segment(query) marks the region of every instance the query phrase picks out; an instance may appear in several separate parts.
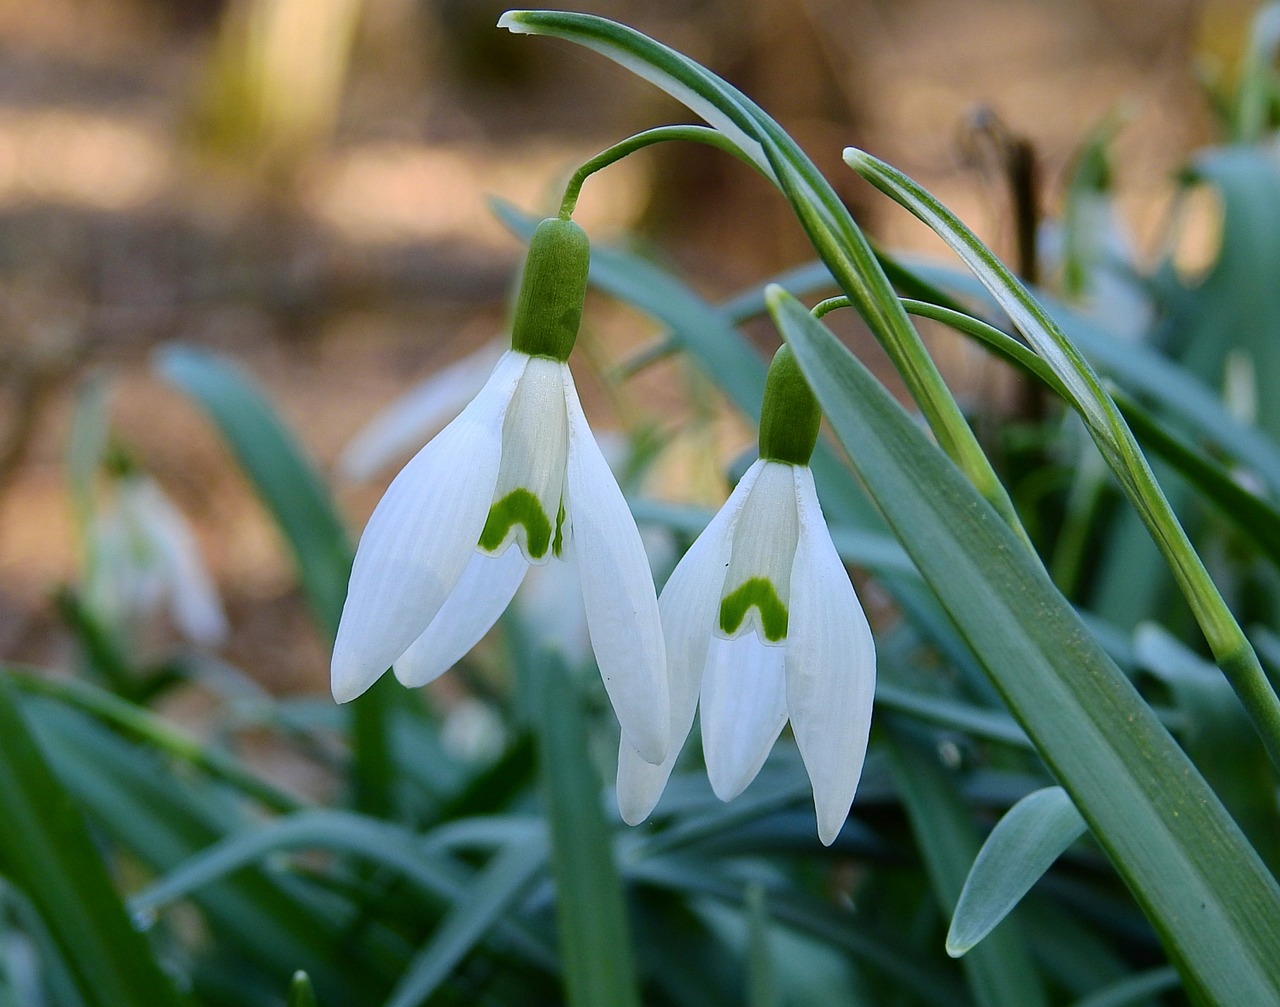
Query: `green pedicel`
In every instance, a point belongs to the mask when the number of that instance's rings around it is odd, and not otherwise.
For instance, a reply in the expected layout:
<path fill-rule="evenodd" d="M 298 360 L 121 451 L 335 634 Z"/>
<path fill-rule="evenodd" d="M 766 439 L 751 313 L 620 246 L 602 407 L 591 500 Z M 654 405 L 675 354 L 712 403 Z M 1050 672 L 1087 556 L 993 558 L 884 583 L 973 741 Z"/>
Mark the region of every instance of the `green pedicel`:
<path fill-rule="evenodd" d="M 796 465 L 808 465 L 817 440 L 821 418 L 820 408 L 789 347 L 784 345 L 777 351 L 768 371 L 762 407 L 759 438 L 759 455 L 764 460 Z"/>
<path fill-rule="evenodd" d="M 528 555 L 530 559 L 542 559 L 551 543 L 552 531 L 551 524 L 537 497 L 527 489 L 517 488 L 492 505 L 478 543 L 479 547 L 489 553 L 497 550 L 514 524 L 522 524 L 526 531 Z M 559 553 L 561 519 L 558 514 L 556 526 L 556 546 Z"/>
<path fill-rule="evenodd" d="M 512 349 L 529 355 L 567 361 L 577 336 L 584 305 L 590 256 L 589 243 L 585 232 L 570 220 L 550 218 L 539 223 L 531 239 L 512 324 Z"/>
<path fill-rule="evenodd" d="M 723 599 L 720 608 L 720 629 L 728 635 L 737 631 L 750 608 L 754 605 L 760 614 L 760 619 L 766 640 L 774 644 L 787 638 L 788 610 L 781 600 L 772 582 L 763 577 L 751 577 Z"/>

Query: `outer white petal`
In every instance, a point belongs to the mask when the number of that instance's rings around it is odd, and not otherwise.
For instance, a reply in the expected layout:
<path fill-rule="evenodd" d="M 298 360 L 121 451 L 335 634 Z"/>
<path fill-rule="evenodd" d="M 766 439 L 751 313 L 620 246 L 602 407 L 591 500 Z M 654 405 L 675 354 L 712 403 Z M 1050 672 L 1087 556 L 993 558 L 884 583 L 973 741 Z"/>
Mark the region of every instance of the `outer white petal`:
<path fill-rule="evenodd" d="M 670 710 L 664 639 L 651 570 L 638 530 L 625 499 L 587 424 L 567 365 L 563 372 L 569 431 L 565 505 L 579 567 L 589 633 L 600 671 L 626 740 L 648 762 L 660 764 L 667 754 Z"/>
<path fill-rule="evenodd" d="M 422 686 L 437 678 L 465 656 L 484 636 L 505 610 L 522 582 L 529 566 L 518 548 L 512 547 L 496 557 L 474 550 L 455 586 L 428 627 L 395 662 L 393 669 L 400 682 L 407 687 Z"/>
<path fill-rule="evenodd" d="M 623 739 L 620 745 L 617 784 L 617 796 L 621 817 L 632 826 L 646 819 L 657 804 L 693 722 L 710 640 L 717 620 L 722 588 L 731 551 L 733 530 L 742 507 L 759 472 L 759 462 L 749 469 L 724 505 L 685 554 L 668 579 L 658 602 L 665 637 L 671 704 L 668 754 L 660 766 L 648 763 Z"/>
<path fill-rule="evenodd" d="M 711 638 L 701 692 L 703 752 L 712 789 L 721 800 L 728 801 L 740 794 L 756 776 L 787 720 L 787 707 L 784 671 L 786 646 L 764 644 L 754 631 L 730 640 L 715 635 Z"/>
<path fill-rule="evenodd" d="M 394 402 L 357 434 L 344 450 L 337 463 L 337 470 L 344 478 L 355 481 L 367 480 L 393 462 L 406 456 L 457 415 L 480 390 L 503 352 L 503 338 L 485 345 L 471 354 L 437 372 Z"/>
<path fill-rule="evenodd" d="M 331 685 L 336 701 L 346 702 L 361 694 L 424 632 L 454 587 L 474 550 L 485 521 L 496 482 L 500 458 L 502 421 L 517 383 L 530 357 L 510 351 L 500 360 L 488 383 L 467 408 L 405 466 L 377 505 L 365 529 L 357 551 L 333 654 Z"/>
<path fill-rule="evenodd" d="M 832 541 L 807 467 L 797 467 L 797 500 L 800 518 L 799 540 L 792 574 L 790 619 L 786 663 L 787 705 L 795 737 L 813 785 L 819 835 L 824 844 L 831 845 L 847 817 L 861 773 L 868 742 L 875 683 L 875 647 L 868 622 Z"/>

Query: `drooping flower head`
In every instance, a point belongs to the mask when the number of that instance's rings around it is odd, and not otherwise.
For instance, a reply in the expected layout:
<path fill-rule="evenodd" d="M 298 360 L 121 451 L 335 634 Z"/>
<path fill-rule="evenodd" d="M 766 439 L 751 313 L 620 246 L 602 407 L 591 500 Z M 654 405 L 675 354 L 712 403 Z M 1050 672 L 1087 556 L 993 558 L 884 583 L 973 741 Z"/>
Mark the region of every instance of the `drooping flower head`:
<path fill-rule="evenodd" d="M 869 734 L 875 674 L 874 642 L 865 616 L 826 527 L 809 465 L 820 425 L 820 410 L 790 350 L 784 346 L 774 358 L 767 380 L 759 440 L 760 456 L 670 576 L 659 601 L 666 639 L 671 688 L 670 748 L 661 766 L 648 764 L 623 740 L 619 757 L 618 800 L 624 819 L 633 825 L 647 817 L 657 803 L 700 703 L 704 757 L 713 791 L 726 802 L 741 793 L 757 774 L 788 718 L 812 783 L 820 840 L 830 845 L 844 823 L 860 776 Z"/>
<path fill-rule="evenodd" d="M 589 259 L 587 236 L 571 220 L 543 220 L 532 238 L 514 314 L 511 349 L 499 359 L 487 383 L 467 407 L 404 467 L 374 510 L 359 544 L 333 654 L 331 687 L 340 703 L 362 694 L 391 665 L 403 684 L 418 687 L 446 671 L 481 639 L 509 604 L 529 567 L 575 553 L 589 632 L 601 674 L 626 738 L 642 760 L 659 763 L 666 753 L 669 713 L 665 650 L 650 568 L 631 512 L 588 426 L 567 363 L 576 338 L 584 303 Z"/>

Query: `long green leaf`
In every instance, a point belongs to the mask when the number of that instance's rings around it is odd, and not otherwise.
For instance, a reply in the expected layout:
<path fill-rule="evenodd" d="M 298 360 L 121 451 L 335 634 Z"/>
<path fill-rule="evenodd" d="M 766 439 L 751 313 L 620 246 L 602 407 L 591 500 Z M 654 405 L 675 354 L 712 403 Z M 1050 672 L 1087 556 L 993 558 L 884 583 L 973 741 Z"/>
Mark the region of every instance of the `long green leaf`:
<path fill-rule="evenodd" d="M 957 956 L 964 954 L 981 941 L 1005 917 L 1068 846 L 1085 832 L 1085 823 L 1067 795 L 1059 786 L 1035 791 L 1020 800 L 998 822 L 974 860 L 953 913 L 946 944 L 948 953 Z"/>
<path fill-rule="evenodd" d="M 444 919 L 428 944 L 424 946 L 405 971 L 385 1007 L 413 1007 L 426 1001 L 524 893 L 545 865 L 547 853 L 544 842 L 514 844 L 493 858 L 473 884 L 468 885 L 467 897 L 459 900 Z"/>
<path fill-rule="evenodd" d="M 890 719 L 884 734 L 900 793 L 925 863 L 936 900 L 945 914 L 956 909 L 969 867 L 979 852 L 979 838 L 954 782 L 939 762 L 935 750 Z M 976 1003 L 984 1007 L 1034 1007 L 1049 1003 L 1042 983 L 1018 931 L 1006 925 L 964 959 L 966 975 Z"/>
<path fill-rule="evenodd" d="M 233 365 L 213 355 L 190 348 L 173 346 L 159 350 L 154 365 L 160 374 L 188 394 L 209 414 L 283 533 L 298 565 L 301 582 L 315 619 L 324 634 L 331 639 L 336 632 L 344 602 L 354 551 L 324 484 L 260 391 Z M 355 758 L 353 769 L 356 806 L 369 813 L 386 814 L 392 806 L 392 756 L 389 724 L 397 694 L 388 676 L 351 704 Z"/>
<path fill-rule="evenodd" d="M 153 872 L 168 871 L 212 844 L 237 823 L 239 817 L 222 794 L 215 796 L 200 780 L 175 777 L 154 755 L 122 740 L 80 712 L 34 696 L 23 705 L 56 773 L 91 815 L 99 828 Z M 292 967 L 304 967 L 318 986 L 343 1002 L 367 1001 L 371 984 L 365 969 L 338 968 L 332 954 L 343 938 L 344 919 L 350 917 L 349 906 L 336 910 L 333 899 L 298 880 L 253 869 L 223 878 L 192 896 L 225 951 L 240 955 L 260 971 Z"/>
<path fill-rule="evenodd" d="M 902 172 L 862 151 L 848 147 L 844 158 L 859 174 L 931 227 L 984 285 L 1051 369 L 1163 555 L 1222 669 L 1253 720 L 1273 762 L 1280 769 L 1280 696 L 1272 689 L 1249 642 L 1192 545 L 1117 406 L 1086 359 L 1037 300 L 996 256 L 943 204 Z"/>
<path fill-rule="evenodd" d="M 176 1007 L 180 1000 L 168 976 L 162 971 L 145 939 L 134 929 L 86 827 L 81 812 L 50 769 L 17 706 L 8 684 L 0 679 L 0 864 L 0 870 L 20 888 L 38 911 L 84 1001 L 97 1007 Z"/>
<path fill-rule="evenodd" d="M 1082 815 L 1145 911 L 1190 986 L 1219 1003 L 1280 1004 L 1280 889 L 1197 771 L 1028 552 L 862 364 L 795 299 L 775 289 L 769 305 L 828 418 L 872 496 L 980 660 L 1006 702 Z"/>
<path fill-rule="evenodd" d="M 592 1007 L 609 1003 L 612 1007 L 640 1007 L 626 907 L 601 803 L 602 786 L 590 759 L 585 718 L 576 693 L 560 658 L 548 651 L 521 666 L 521 673 L 536 678 L 529 685 L 533 703 L 532 717 L 538 742 L 545 812 L 551 832 L 553 868 L 566 1000 L 570 1007 Z"/>
<path fill-rule="evenodd" d="M 304 590 L 322 630 L 327 634 L 335 632 L 344 601 L 353 552 L 348 536 L 317 473 L 258 389 L 235 366 L 209 353 L 186 347 L 170 346 L 159 350 L 154 364 L 159 374 L 197 401 L 213 419 L 242 468 L 276 520 L 297 561 Z"/>

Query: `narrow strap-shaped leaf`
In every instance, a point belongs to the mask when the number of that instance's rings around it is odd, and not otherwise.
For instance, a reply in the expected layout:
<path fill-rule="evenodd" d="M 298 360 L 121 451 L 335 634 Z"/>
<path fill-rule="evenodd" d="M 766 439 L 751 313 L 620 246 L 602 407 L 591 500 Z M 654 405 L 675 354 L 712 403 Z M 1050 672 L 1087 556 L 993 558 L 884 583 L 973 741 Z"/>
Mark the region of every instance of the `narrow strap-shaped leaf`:
<path fill-rule="evenodd" d="M 212 418 L 236 459 L 277 522 L 298 563 L 302 585 L 319 624 L 326 634 L 334 634 L 341 613 L 353 554 L 350 542 L 321 479 L 262 394 L 237 367 L 214 355 L 188 347 L 170 346 L 159 350 L 154 363 L 158 373 L 194 399 Z"/>
<path fill-rule="evenodd" d="M 997 688 L 1128 884 L 1190 986 L 1219 1003 L 1280 1004 L 1280 889 L 1206 783 L 1055 587 L 1044 570 L 862 364 L 795 299 L 775 289 L 770 307 L 852 462 L 901 541 L 981 661 Z"/>
<path fill-rule="evenodd" d="M 602 786 L 590 757 L 584 714 L 563 662 L 555 653 L 544 652 L 521 667 L 521 673 L 535 679 L 528 683 L 533 724 L 538 741 L 544 807 L 551 834 L 552 863 L 556 886 L 556 907 L 566 999 L 568 1007 L 639 1007 L 640 1001 L 625 903 L 602 806 Z"/>
<path fill-rule="evenodd" d="M 324 634 L 332 640 L 342 611 L 354 551 L 322 480 L 260 391 L 235 366 L 213 355 L 190 348 L 171 346 L 159 350 L 154 365 L 160 374 L 190 396 L 208 413 L 286 538 L 298 565 L 301 582 L 315 619 Z M 395 687 L 387 676 L 350 705 L 355 758 L 353 769 L 356 807 L 369 813 L 386 814 L 392 806 L 389 720 L 396 701 Z"/>
<path fill-rule="evenodd" d="M 386 1007 L 412 1007 L 425 1002 L 523 894 L 545 865 L 547 852 L 544 841 L 511 845 L 495 856 L 468 888 L 467 897 L 458 900 L 439 926 L 432 938 L 412 960 L 386 1003 Z"/>
<path fill-rule="evenodd" d="M 1058 786 L 1035 791 L 1020 800 L 1000 819 L 975 858 L 953 913 L 946 944 L 948 953 L 954 956 L 963 955 L 985 938 L 1005 917 L 1068 846 L 1084 833 L 1086 826 L 1067 793 Z"/>
<path fill-rule="evenodd" d="M 97 1007 L 163 1007 L 181 1002 L 171 982 L 161 969 L 145 939 L 133 927 L 77 807 L 49 767 L 18 708 L 8 684 L 0 678 L 0 840 L 0 871 L 22 890 L 39 913 L 84 1001 Z"/>
<path fill-rule="evenodd" d="M 1280 769 L 1280 698 L 1271 687 L 1248 640 L 1212 580 L 1159 485 L 1122 414 L 1088 361 L 1045 309 L 1001 261 L 943 204 L 902 172 L 860 150 L 848 148 L 844 159 L 863 177 L 927 224 L 979 279 L 1055 375 L 1166 560 L 1218 662 L 1251 717 L 1274 764 Z"/>
<path fill-rule="evenodd" d="M 939 762 L 936 750 L 891 720 L 884 732 L 896 781 L 926 867 L 935 897 L 945 915 L 955 909 L 969 868 L 979 850 L 979 838 L 956 785 Z M 975 1001 L 981 1007 L 1034 1007 L 1048 1003 L 1043 984 L 1018 931 L 1006 926 L 964 959 L 965 972 Z"/>
<path fill-rule="evenodd" d="M 317 1007 L 317 1003 L 309 976 L 305 971 L 298 970 L 291 979 L 287 1003 L 287 1007 Z"/>

